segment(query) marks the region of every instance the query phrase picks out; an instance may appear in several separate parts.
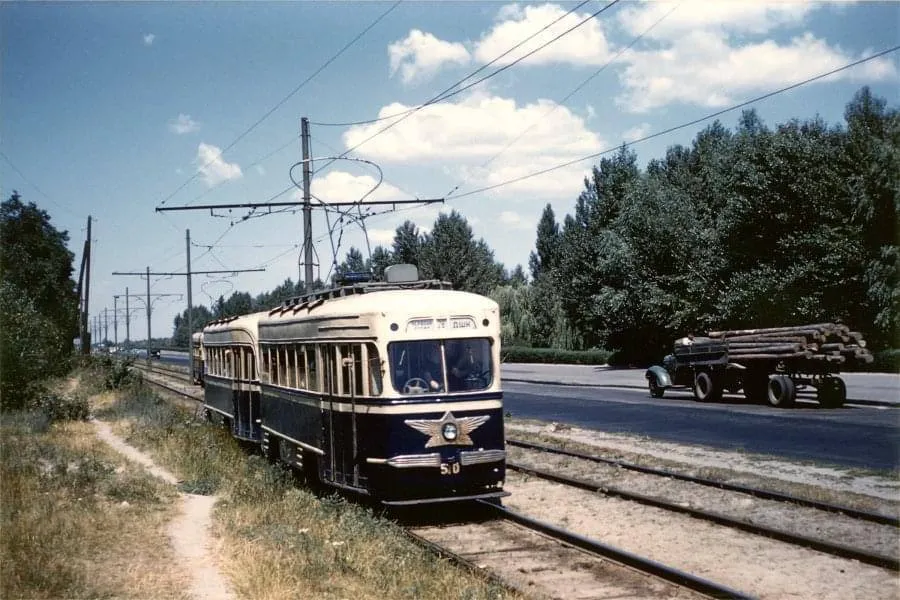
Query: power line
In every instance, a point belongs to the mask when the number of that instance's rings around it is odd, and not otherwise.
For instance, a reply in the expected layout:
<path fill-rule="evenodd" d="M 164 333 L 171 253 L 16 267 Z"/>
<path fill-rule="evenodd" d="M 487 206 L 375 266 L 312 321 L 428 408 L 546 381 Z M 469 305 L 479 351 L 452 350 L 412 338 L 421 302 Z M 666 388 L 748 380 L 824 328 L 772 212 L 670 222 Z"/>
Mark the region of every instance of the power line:
<path fill-rule="evenodd" d="M 0 156 L 23 180 L 42 196 L 56 206 L 74 217 L 81 219 L 86 218 L 76 214 L 64 206 L 54 200 L 44 192 L 25 175 L 1 150 L 0 152 Z"/>
<path fill-rule="evenodd" d="M 471 84 L 454 91 L 459 86 L 552 26 L 573 13 L 586 4 L 590 0 L 584 0 L 566 13 L 546 25 L 471 73 L 467 75 L 421 105 L 395 114 L 368 120 L 340 123 L 311 123 L 321 126 L 347 126 L 371 124 L 397 117 L 404 117 L 374 135 L 380 134 L 403 120 L 408 116 L 430 105 L 440 102 L 458 94 L 481 82 L 502 72 L 544 48 L 596 16 L 618 2 L 620 0 L 615 0 L 581 21 L 573 27 L 516 60 Z M 372 139 L 369 138 L 347 152 Z"/>
<path fill-rule="evenodd" d="M 898 45 L 829 71 L 740 103 L 693 120 L 608 149 L 572 160 L 535 172 L 457 195 L 455 198 L 461 198 L 488 191 L 519 182 L 564 168 L 583 161 L 599 157 L 622 148 L 627 147 L 677 131 L 774 96 L 824 78 L 883 56 L 900 50 L 900 45 Z"/>
<path fill-rule="evenodd" d="M 538 124 L 544 120 L 584 87 L 626 52 L 676 10 L 680 6 L 680 2 L 663 15 L 637 36 L 628 44 L 575 87 L 564 97 L 555 103 L 553 107 L 546 111 L 537 119 L 510 141 L 499 151 L 481 164 L 479 168 L 485 168 L 515 144 Z M 463 184 L 457 184 L 444 196 L 449 197 Z"/>
<path fill-rule="evenodd" d="M 284 104 L 316 76 L 324 70 L 397 7 L 403 0 L 396 0 L 391 6 L 378 17 L 310 75 L 281 100 L 227 146 L 214 158 L 198 170 L 186 181 L 164 199 L 159 205 L 164 204 L 198 177 L 199 172 L 212 164 L 226 152 L 232 148 L 248 134 Z"/>
<path fill-rule="evenodd" d="M 399 119 L 391 123 L 344 152 L 339 156 L 342 157 L 363 145 L 407 119 L 411 115 L 425 107 L 439 102 L 456 95 L 508 69 L 563 37 L 621 1 L 622 0 L 612 0 L 608 4 L 542 45 L 519 58 L 487 75 L 453 92 L 447 93 L 462 82 L 472 77 L 471 74 L 428 102 L 406 113 Z M 501 57 L 563 18 L 569 14 L 569 12 L 555 21 L 506 52 Z M 324 166 L 331 165 L 332 160 Z M 491 64 L 500 58 L 500 57 L 494 59 Z M 478 73 L 483 67 L 474 73 Z"/>

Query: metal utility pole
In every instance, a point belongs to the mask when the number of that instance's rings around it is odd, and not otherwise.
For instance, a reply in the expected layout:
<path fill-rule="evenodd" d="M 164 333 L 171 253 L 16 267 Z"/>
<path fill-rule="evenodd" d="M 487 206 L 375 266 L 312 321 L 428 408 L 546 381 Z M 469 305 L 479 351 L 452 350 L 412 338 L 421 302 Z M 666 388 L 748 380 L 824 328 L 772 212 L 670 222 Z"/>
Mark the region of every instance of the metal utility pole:
<path fill-rule="evenodd" d="M 220 204 L 157 207 L 155 212 L 161 212 L 191 210 L 208 210 L 225 209 L 246 208 L 250 209 L 292 207 L 301 206 L 303 213 L 303 255 L 298 261 L 298 266 L 303 263 L 304 269 L 299 273 L 300 278 L 305 280 L 307 292 L 311 292 L 313 283 L 313 257 L 311 213 L 312 208 L 310 187 L 311 183 L 311 160 L 309 146 L 309 120 L 305 117 L 301 117 L 301 144 L 303 172 L 303 201 Z M 368 201 L 363 204 L 367 206 L 389 205 L 395 208 L 402 205 L 421 205 L 444 202 L 444 198 L 431 198 L 425 199 L 415 198 L 415 199 L 384 201 Z M 362 202 L 329 202 L 322 207 L 328 208 L 351 207 L 359 207 Z"/>
<path fill-rule="evenodd" d="M 103 341 L 104 345 L 108 342 L 108 308 L 104 308 L 104 333 L 102 343 Z"/>
<path fill-rule="evenodd" d="M 192 286 L 191 275 L 190 232 L 189 228 L 186 232 L 186 245 L 187 267 L 186 280 L 187 278 L 187 300 L 188 304 L 187 313 L 187 323 L 188 327 L 187 334 L 188 353 L 192 352 L 192 337 L 193 333 L 192 318 Z"/>
<path fill-rule="evenodd" d="M 112 272 L 113 275 L 125 275 L 146 277 L 147 283 L 147 316 L 148 336 L 147 341 L 148 359 L 149 361 L 150 343 L 150 325 L 151 321 L 150 288 L 150 275 L 159 276 L 180 276 L 196 274 L 221 274 L 228 273 L 233 274 L 247 272 L 261 272 L 266 270 L 264 269 L 223 270 L 207 271 L 190 271 L 190 266 L 188 272 L 151 272 L 148 266 L 144 272 Z M 162 296 L 172 296 L 180 294 L 153 294 L 157 297 Z M 187 289 L 189 299 L 191 295 L 190 282 Z M 128 299 L 126 287 L 126 303 Z M 190 299 L 189 301 L 189 315 L 190 313 Z"/>
<path fill-rule="evenodd" d="M 146 278 L 147 286 L 146 284 L 147 294 L 146 310 L 147 316 L 147 361 L 149 366 L 151 355 L 151 315 L 150 292 L 150 273 L 149 266 L 146 267 Z"/>
<path fill-rule="evenodd" d="M 309 147 L 309 123 L 307 117 L 301 117 L 301 140 L 303 164 L 303 200 L 304 258 L 304 280 L 307 293 L 311 293 L 313 284 L 312 243 L 311 204 L 310 182 L 311 172 L 311 161 Z"/>
<path fill-rule="evenodd" d="M 117 322 L 117 318 L 118 312 L 117 305 L 118 295 L 114 295 L 114 348 L 115 346 L 118 352 Z"/>
<path fill-rule="evenodd" d="M 126 340 L 130 343 L 131 339 L 130 334 L 130 321 L 129 298 L 129 291 L 127 286 L 126 288 L 126 296 L 125 294 L 126 300 Z"/>
<path fill-rule="evenodd" d="M 91 229 L 91 216 L 88 216 L 87 227 L 87 237 L 85 241 L 77 291 L 79 307 L 78 308 L 78 329 L 81 340 L 81 350 L 82 354 L 89 354 L 91 350 L 91 340 L 93 331 L 90 326 L 88 309 L 89 303 L 90 273 L 90 251 Z"/>

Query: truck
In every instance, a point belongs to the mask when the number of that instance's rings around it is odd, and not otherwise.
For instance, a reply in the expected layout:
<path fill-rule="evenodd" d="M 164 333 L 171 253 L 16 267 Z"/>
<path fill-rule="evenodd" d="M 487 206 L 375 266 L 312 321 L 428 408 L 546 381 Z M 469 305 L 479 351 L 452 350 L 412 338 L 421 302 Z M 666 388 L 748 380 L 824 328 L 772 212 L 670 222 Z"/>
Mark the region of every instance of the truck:
<path fill-rule="evenodd" d="M 774 407 L 787 408 L 794 405 L 798 390 L 813 388 L 821 408 L 839 408 L 846 402 L 846 384 L 839 375 L 840 367 L 849 363 L 871 363 L 873 359 L 861 334 L 840 323 L 819 323 L 807 325 L 711 332 L 705 336 L 688 335 L 675 341 L 672 353 L 664 357 L 662 365 L 651 366 L 646 372 L 650 396 L 661 399 L 668 389 L 691 389 L 696 400 L 706 402 L 719 401 L 725 391 L 736 393 L 740 390 L 750 402 L 766 402 Z"/>

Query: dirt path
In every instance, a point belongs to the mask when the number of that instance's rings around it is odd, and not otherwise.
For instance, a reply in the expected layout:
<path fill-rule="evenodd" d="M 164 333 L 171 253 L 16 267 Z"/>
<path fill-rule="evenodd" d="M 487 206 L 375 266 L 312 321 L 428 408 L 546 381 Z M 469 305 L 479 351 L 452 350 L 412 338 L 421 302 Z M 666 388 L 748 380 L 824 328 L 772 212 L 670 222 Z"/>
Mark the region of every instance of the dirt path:
<path fill-rule="evenodd" d="M 235 597 L 227 581 L 215 566 L 214 557 L 211 552 L 211 539 L 209 533 L 212 509 L 216 501 L 215 497 L 190 494 L 181 494 L 182 499 L 179 516 L 172 521 L 169 527 L 169 534 L 172 545 L 182 564 L 191 575 L 190 595 L 197 600 L 230 600 Z M 92 418 L 98 437 L 128 458 L 143 465 L 150 473 L 175 486 L 179 481 L 175 476 L 157 465 L 146 455 L 126 443 L 112 432 L 108 424 Z"/>

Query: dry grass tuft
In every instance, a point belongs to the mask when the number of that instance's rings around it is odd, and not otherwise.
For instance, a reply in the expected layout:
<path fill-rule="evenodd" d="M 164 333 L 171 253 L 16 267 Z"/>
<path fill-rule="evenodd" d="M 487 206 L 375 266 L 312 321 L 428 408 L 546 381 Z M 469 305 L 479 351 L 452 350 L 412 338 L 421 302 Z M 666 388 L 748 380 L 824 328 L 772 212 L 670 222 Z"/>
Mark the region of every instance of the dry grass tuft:
<path fill-rule="evenodd" d="M 160 569 L 160 561 L 170 561 L 172 555 L 165 529 L 176 496 L 170 487 L 147 477 L 143 471 L 130 466 L 96 437 L 91 424 L 82 422 L 57 423 L 47 428 L 33 426 L 41 423 L 40 416 L 21 414 L 4 416 L 2 428 L 3 445 L 0 449 L 0 528 L 0 598 L 147 597 L 180 598 L 184 574 L 173 568 Z"/>

